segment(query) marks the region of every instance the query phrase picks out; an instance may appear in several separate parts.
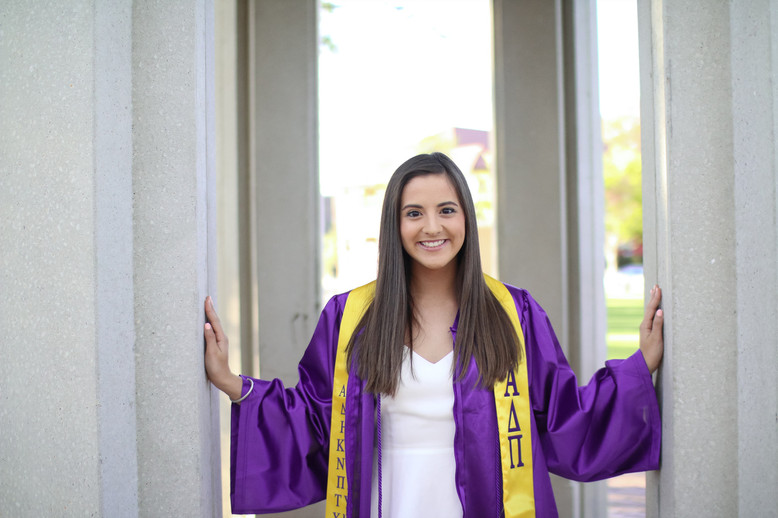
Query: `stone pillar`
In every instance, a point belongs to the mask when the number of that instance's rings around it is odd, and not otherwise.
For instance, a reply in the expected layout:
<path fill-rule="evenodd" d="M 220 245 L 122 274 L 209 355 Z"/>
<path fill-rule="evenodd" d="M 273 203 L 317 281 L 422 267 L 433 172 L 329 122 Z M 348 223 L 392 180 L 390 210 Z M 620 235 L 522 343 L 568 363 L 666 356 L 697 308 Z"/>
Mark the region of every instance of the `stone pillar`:
<path fill-rule="evenodd" d="M 500 277 L 502 281 L 526 288 L 539 300 L 549 314 L 562 344 L 567 344 L 568 296 L 565 148 L 562 8 L 559 1 L 516 2 L 509 0 L 494 0 L 496 164 L 499 219 L 497 227 Z"/>
<path fill-rule="evenodd" d="M 735 188 L 734 192 L 736 241 L 735 253 L 737 284 L 736 300 L 737 318 L 737 386 L 738 516 L 778 516 L 778 369 L 778 200 L 778 2 L 764 0 L 756 2 L 737 0 L 731 4 L 733 98 L 732 102 Z"/>
<path fill-rule="evenodd" d="M 317 116 L 318 5 L 317 1 L 259 0 L 250 4 L 250 26 L 251 122 L 251 171 L 254 176 L 255 201 L 256 275 L 258 290 L 260 372 L 264 379 L 280 378 L 288 385 L 297 384 L 297 365 L 307 346 L 318 319 L 320 309 L 318 165 Z"/>
<path fill-rule="evenodd" d="M 132 103 L 133 121 L 134 263 L 138 443 L 139 505 L 142 516 L 179 514 L 197 516 L 221 514 L 218 441 L 217 394 L 204 377 L 202 332 L 203 318 L 202 306 L 206 293 L 215 293 L 215 243 L 208 241 L 215 235 L 213 97 L 213 4 L 208 0 L 192 0 L 172 2 L 133 1 Z"/>
<path fill-rule="evenodd" d="M 7 3 L 0 10 L 0 185 L 9 198 L 1 205 L 0 316 L 4 331 L 0 346 L 0 464 L 0 515 L 128 516 L 170 514 L 209 516 L 221 514 L 215 467 L 218 463 L 213 402 L 203 371 L 202 302 L 212 280 L 208 183 L 212 170 L 211 5 L 209 1 L 165 3 L 67 1 L 38 5 Z"/>
<path fill-rule="evenodd" d="M 280 378 L 290 387 L 298 381 L 297 366 L 313 332 L 320 311 L 319 242 L 317 109 L 318 5 L 316 1 L 242 0 L 217 4 L 217 136 L 219 180 L 219 311 L 231 340 L 230 364 L 234 372 L 258 376 L 268 379 Z M 229 402 L 222 396 L 222 449 L 224 498 L 229 498 Z M 324 505 L 279 514 L 286 516 L 322 516 Z"/>
<path fill-rule="evenodd" d="M 217 192 L 217 241 L 218 287 L 217 308 L 225 331 L 230 340 L 230 366 L 233 372 L 254 375 L 258 372 L 254 361 L 257 357 L 256 340 L 252 339 L 253 330 L 251 312 L 252 304 L 243 305 L 242 294 L 248 301 L 253 290 L 251 278 L 245 279 L 240 275 L 240 271 L 252 271 L 246 264 L 251 257 L 241 252 L 252 245 L 251 235 L 239 230 L 251 222 L 248 216 L 238 217 L 245 206 L 241 201 L 248 197 L 250 190 L 240 185 L 248 176 L 241 166 L 247 160 L 239 160 L 239 150 L 248 137 L 241 129 L 241 122 L 248 118 L 245 109 L 240 109 L 238 101 L 243 79 L 247 76 L 246 66 L 238 66 L 248 47 L 244 44 L 239 47 L 248 26 L 246 17 L 247 1 L 243 1 L 215 2 L 215 111 Z M 230 516 L 230 452 L 231 404 L 225 395 L 220 395 L 221 488 L 223 516 Z M 245 334 L 240 321 L 247 322 Z"/>
<path fill-rule="evenodd" d="M 580 384 L 586 383 L 604 364 L 607 355 L 606 338 L 607 319 L 604 286 L 604 270 L 605 210 L 602 153 L 603 148 L 599 96 L 597 2 L 593 0 L 577 0 L 573 2 L 563 2 L 565 66 L 565 130 L 567 255 L 569 312 L 566 357 L 577 374 Z M 599 481 L 580 485 L 579 504 L 580 516 L 593 518 L 607 516 L 607 482 Z"/>
<path fill-rule="evenodd" d="M 778 98 L 778 6 L 769 0 L 707 4 L 675 0 L 642 0 L 639 5 L 641 54 L 645 251 L 647 279 L 658 278 L 664 290 L 666 352 L 659 378 L 663 423 L 662 470 L 649 478 L 648 516 L 777 516 L 778 502 L 778 387 L 775 374 L 778 362 L 775 316 L 778 312 L 778 254 L 776 232 L 776 129 Z"/>
<path fill-rule="evenodd" d="M 234 336 L 231 359 L 235 371 L 268 379 L 279 378 L 289 387 L 298 382 L 297 365 L 309 342 L 320 313 L 319 212 L 317 117 L 318 5 L 317 1 L 258 0 L 237 2 L 226 14 L 236 18 L 223 23 L 232 41 L 225 41 L 222 56 L 234 61 L 223 65 L 218 75 L 230 92 L 220 92 L 224 110 L 219 116 L 224 132 L 234 137 L 222 140 L 220 177 L 221 187 L 228 189 L 220 203 L 220 257 L 227 262 L 225 283 L 220 282 L 220 292 L 226 296 L 221 310 L 233 329 L 230 336 Z M 324 513 L 323 503 L 297 510 L 268 516 L 318 517 Z M 237 111 L 233 120 L 229 110 Z"/>
<path fill-rule="evenodd" d="M 0 294 L 0 317 L 4 331 L 0 344 L 0 426 L 2 441 L 0 452 L 0 514 L 11 516 L 56 515 L 138 515 L 136 449 L 132 247 L 131 74 L 131 18 L 128 7 L 82 1 L 62 3 L 58 9 L 34 9 L 26 4 L 4 3 L 0 11 L 0 185 L 7 198 L 0 206 Z"/>
<path fill-rule="evenodd" d="M 502 280 L 528 289 L 548 313 L 567 357 L 583 384 L 604 360 L 605 309 L 602 279 L 604 261 L 602 247 L 604 230 L 599 107 L 597 93 L 596 7 L 594 2 L 521 2 L 494 0 L 496 148 L 497 157 L 499 272 Z M 601 516 L 605 508 L 604 487 L 600 484 L 582 485 L 552 476 L 560 516 Z"/>

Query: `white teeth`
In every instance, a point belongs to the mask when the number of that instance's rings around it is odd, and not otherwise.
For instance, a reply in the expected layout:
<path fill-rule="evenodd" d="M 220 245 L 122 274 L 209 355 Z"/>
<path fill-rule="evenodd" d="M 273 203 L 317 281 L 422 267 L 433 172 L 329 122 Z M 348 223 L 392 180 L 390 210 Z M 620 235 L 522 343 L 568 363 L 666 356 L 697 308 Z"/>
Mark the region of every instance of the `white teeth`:
<path fill-rule="evenodd" d="M 441 245 L 446 241 L 444 240 L 439 240 L 435 241 L 432 241 L 420 242 L 421 245 L 428 248 L 432 248 L 437 247 Z"/>

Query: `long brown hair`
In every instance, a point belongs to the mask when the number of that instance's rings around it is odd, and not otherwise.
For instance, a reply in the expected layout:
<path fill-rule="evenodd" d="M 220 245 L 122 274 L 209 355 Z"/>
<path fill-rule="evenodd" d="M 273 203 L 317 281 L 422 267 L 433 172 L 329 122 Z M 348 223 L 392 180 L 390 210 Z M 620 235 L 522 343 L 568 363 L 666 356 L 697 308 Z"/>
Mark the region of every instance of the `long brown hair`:
<path fill-rule="evenodd" d="M 460 366 L 460 380 L 467 372 L 471 359 L 475 359 L 482 386 L 491 387 L 519 363 L 518 338 L 509 318 L 484 281 L 481 263 L 474 204 L 464 176 L 454 162 L 441 152 L 415 156 L 402 164 L 391 177 L 385 194 L 380 225 L 378 271 L 374 300 L 363 316 L 347 347 L 348 363 L 355 367 L 368 392 L 394 395 L 399 381 L 406 337 L 411 330 L 415 319 L 413 302 L 410 292 L 410 258 L 403 248 L 400 236 L 399 221 L 401 197 L 405 185 L 414 177 L 431 174 L 444 174 L 455 188 L 465 216 L 465 240 L 458 255 L 457 284 L 459 315 L 454 352 L 454 366 Z"/>

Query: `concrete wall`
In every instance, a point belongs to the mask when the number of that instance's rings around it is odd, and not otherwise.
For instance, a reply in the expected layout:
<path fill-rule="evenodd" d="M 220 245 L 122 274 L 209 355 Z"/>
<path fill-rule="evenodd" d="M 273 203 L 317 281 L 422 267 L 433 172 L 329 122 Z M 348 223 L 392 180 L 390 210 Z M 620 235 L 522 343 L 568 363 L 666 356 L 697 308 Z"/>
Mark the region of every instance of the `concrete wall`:
<path fill-rule="evenodd" d="M 778 5 L 767 1 L 708 4 L 670 0 L 640 2 L 645 245 L 646 275 L 658 277 L 664 290 L 666 354 L 659 378 L 663 419 L 662 471 L 649 479 L 649 516 L 777 516 L 778 502 L 778 391 L 775 374 L 778 361 L 776 325 L 778 282 L 776 236 L 776 66 Z"/>
<path fill-rule="evenodd" d="M 202 301 L 213 280 L 209 241 L 209 177 L 212 173 L 212 6 L 206 0 L 157 3 L 68 1 L 29 4 L 4 3 L 0 11 L 0 182 L 8 202 L 0 204 L 2 264 L 0 271 L 0 313 L 5 331 L 0 342 L 0 516 L 131 516 L 181 513 L 198 516 L 216 515 L 220 502 L 212 466 L 218 462 L 212 394 L 204 376 L 202 361 Z"/>

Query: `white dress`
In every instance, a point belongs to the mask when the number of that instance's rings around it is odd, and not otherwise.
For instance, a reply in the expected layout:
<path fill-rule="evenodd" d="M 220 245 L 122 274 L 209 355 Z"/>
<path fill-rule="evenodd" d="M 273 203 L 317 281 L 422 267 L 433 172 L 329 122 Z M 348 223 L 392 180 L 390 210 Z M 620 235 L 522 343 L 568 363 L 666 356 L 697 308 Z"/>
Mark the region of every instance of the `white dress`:
<path fill-rule="evenodd" d="M 453 415 L 454 396 L 451 371 L 453 351 L 436 363 L 432 363 L 406 349 L 401 372 L 401 380 L 395 397 L 381 396 L 381 435 L 382 513 L 383 518 L 407 518 L 462 517 L 463 511 L 456 491 L 454 445 L 455 425 Z M 374 455 L 371 517 L 378 518 L 378 455 Z M 411 355 L 413 359 L 413 374 L 411 374 Z"/>

